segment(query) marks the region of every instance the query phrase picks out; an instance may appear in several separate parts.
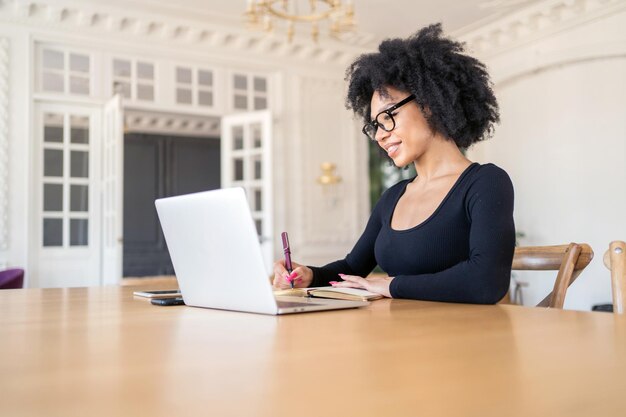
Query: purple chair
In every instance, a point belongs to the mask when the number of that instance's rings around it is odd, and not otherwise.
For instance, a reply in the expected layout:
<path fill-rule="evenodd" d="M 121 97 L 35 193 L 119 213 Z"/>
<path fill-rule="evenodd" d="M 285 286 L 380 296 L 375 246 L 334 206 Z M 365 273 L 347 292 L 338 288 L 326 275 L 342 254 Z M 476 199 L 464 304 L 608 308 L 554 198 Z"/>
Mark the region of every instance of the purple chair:
<path fill-rule="evenodd" d="M 19 289 L 23 287 L 24 271 L 23 269 L 16 268 L 0 271 L 0 289 Z"/>

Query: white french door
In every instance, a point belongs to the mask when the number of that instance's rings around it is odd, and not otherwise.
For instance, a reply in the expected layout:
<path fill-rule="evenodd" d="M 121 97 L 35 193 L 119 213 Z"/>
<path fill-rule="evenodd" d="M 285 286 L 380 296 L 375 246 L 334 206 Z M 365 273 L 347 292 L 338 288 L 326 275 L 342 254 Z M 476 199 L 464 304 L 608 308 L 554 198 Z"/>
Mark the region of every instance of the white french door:
<path fill-rule="evenodd" d="M 223 188 L 232 187 L 243 187 L 246 193 L 261 245 L 266 268 L 269 274 L 272 269 L 273 259 L 272 186 L 272 160 L 271 156 L 272 142 L 272 120 L 270 111 L 265 110 L 224 116 L 221 122 L 221 182 Z"/>
<path fill-rule="evenodd" d="M 34 257 L 30 271 L 32 282 L 41 287 L 89 286 L 100 284 L 100 195 L 99 191 L 100 165 L 99 161 L 101 109 L 95 106 L 36 103 L 35 143 L 33 155 L 33 213 L 31 249 Z"/>
<path fill-rule="evenodd" d="M 120 95 L 116 95 L 105 104 L 103 111 L 102 138 L 102 226 L 101 244 L 102 256 L 101 268 L 102 284 L 120 284 L 122 277 L 123 242 L 123 114 Z"/>

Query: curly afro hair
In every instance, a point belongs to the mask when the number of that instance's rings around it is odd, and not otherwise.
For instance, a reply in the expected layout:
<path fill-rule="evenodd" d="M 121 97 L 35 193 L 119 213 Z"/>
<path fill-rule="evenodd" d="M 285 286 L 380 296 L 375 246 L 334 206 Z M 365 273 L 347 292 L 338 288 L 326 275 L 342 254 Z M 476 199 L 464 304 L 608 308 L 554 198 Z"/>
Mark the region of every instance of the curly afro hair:
<path fill-rule="evenodd" d="M 459 148 L 464 149 L 477 142 L 490 137 L 493 132 L 493 125 L 499 121 L 498 105 L 485 66 L 478 60 L 464 54 L 463 45 L 443 36 L 441 24 L 434 24 L 422 29 L 407 39 L 389 39 L 382 42 L 377 53 L 364 54 L 357 58 L 346 71 L 346 79 L 349 83 L 346 101 L 346 107 L 362 117 L 366 122 L 370 122 L 370 104 L 372 96 L 375 91 L 384 96 L 388 86 L 414 94 L 417 102 L 431 128 L 456 143 Z"/>

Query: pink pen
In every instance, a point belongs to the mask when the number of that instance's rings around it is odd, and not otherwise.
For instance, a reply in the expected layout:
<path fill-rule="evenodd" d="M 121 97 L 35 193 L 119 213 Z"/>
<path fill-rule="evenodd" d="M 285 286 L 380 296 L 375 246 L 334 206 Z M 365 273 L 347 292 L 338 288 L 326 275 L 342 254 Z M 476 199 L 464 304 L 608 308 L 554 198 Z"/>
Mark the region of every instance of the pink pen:
<path fill-rule="evenodd" d="M 287 232 L 282 232 L 281 235 L 283 248 L 285 259 L 285 267 L 287 270 L 289 274 L 291 274 L 293 269 L 292 268 L 290 247 Z M 295 279 L 290 279 L 291 288 L 294 288 L 294 283 Z"/>

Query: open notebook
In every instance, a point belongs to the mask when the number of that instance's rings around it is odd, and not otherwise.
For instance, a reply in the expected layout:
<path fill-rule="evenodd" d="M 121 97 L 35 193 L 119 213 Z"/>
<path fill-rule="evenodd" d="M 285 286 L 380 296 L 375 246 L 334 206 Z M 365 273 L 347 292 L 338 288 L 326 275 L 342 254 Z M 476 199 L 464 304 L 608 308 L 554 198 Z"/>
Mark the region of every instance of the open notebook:
<path fill-rule="evenodd" d="M 330 286 L 326 287 L 298 288 L 281 290 L 275 290 L 273 295 L 280 296 L 288 296 L 311 297 L 336 299 L 356 301 L 370 301 L 382 298 L 384 297 L 382 295 L 367 291 L 363 289 L 349 288 L 338 288 Z"/>

